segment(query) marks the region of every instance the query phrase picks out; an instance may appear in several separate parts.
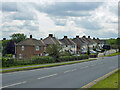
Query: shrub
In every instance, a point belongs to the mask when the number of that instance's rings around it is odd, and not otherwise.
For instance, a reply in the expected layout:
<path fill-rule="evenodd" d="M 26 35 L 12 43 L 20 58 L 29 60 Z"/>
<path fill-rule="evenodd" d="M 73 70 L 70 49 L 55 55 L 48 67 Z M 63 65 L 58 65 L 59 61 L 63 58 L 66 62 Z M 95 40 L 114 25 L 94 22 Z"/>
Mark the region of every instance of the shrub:
<path fill-rule="evenodd" d="M 72 61 L 77 60 L 88 59 L 90 57 L 88 55 L 84 54 L 85 55 L 75 56 L 61 56 L 58 60 L 60 61 L 58 62 L 67 61 Z"/>

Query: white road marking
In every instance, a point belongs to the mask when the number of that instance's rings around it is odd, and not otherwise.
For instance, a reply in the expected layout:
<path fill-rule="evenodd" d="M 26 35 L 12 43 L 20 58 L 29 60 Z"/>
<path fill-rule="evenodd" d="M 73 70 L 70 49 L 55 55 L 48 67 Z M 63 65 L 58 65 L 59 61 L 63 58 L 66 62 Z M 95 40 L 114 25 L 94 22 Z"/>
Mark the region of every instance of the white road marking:
<path fill-rule="evenodd" d="M 54 74 L 42 77 L 36 79 L 41 79 L 51 77 L 57 75 L 57 74 L 58 73 Z"/>
<path fill-rule="evenodd" d="M 78 70 L 76 69 L 72 69 L 74 70 L 70 70 L 73 71 Z"/>
<path fill-rule="evenodd" d="M 83 67 L 79 68 L 82 69 L 89 67 L 87 66 Z"/>
<path fill-rule="evenodd" d="M 72 70 L 66 70 L 68 71 L 64 71 L 64 73 L 70 72 Z"/>
<path fill-rule="evenodd" d="M 26 83 L 26 81 L 22 81 L 24 82 L 21 82 L 9 85 L 1 87 L 4 88 L 9 87 L 17 85 Z"/>
<path fill-rule="evenodd" d="M 95 66 L 97 64 L 94 64 L 90 66 Z"/>

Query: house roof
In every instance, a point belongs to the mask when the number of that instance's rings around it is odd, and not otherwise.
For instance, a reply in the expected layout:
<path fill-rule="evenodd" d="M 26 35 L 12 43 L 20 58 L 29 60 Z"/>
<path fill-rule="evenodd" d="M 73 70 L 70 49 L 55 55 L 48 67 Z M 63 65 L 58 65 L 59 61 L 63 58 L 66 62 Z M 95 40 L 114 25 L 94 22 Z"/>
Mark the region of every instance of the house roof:
<path fill-rule="evenodd" d="M 62 44 L 57 38 L 53 37 L 50 37 L 50 36 L 46 38 L 42 41 L 46 44 Z"/>
<path fill-rule="evenodd" d="M 77 44 L 81 44 L 86 43 L 80 38 L 73 38 L 73 42 L 75 42 Z"/>
<path fill-rule="evenodd" d="M 68 38 L 64 38 L 59 40 L 63 43 L 61 44 L 68 45 L 73 45 L 77 44 Z"/>
<path fill-rule="evenodd" d="M 24 45 L 35 46 L 33 45 L 41 46 L 45 46 L 44 42 L 41 40 L 39 40 L 31 38 L 28 38 L 16 44 L 19 45 Z"/>
<path fill-rule="evenodd" d="M 98 39 L 93 39 L 96 43 L 100 43 L 101 41 Z"/>

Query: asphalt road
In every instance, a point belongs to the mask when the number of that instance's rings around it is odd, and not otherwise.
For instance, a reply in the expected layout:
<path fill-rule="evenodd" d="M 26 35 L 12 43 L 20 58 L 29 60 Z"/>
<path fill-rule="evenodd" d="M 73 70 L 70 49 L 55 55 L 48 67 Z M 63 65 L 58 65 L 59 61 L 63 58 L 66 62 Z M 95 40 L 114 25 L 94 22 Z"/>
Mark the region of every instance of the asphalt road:
<path fill-rule="evenodd" d="M 98 78 L 115 69 L 118 68 L 118 56 L 115 56 L 111 57 L 105 57 L 104 59 L 100 58 L 98 60 L 86 62 L 74 64 L 61 66 L 53 67 L 49 68 L 39 69 L 24 71 L 9 73 L 2 74 L 2 88 L 79 88 Z"/>

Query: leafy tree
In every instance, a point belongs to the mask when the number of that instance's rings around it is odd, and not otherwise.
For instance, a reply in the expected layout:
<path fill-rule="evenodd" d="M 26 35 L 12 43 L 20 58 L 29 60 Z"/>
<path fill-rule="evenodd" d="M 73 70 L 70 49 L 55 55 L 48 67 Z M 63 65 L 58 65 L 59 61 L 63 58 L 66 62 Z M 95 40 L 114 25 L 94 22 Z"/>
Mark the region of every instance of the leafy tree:
<path fill-rule="evenodd" d="M 4 51 L 5 49 L 5 54 L 15 54 L 15 42 L 12 40 L 10 40 L 5 47 L 5 48 Z"/>
<path fill-rule="evenodd" d="M 107 39 L 107 44 L 112 45 L 110 46 L 115 45 L 118 43 L 116 43 L 116 39 L 112 39 L 112 38 L 108 40 Z"/>
<path fill-rule="evenodd" d="M 10 40 L 5 40 L 1 41 L 2 43 L 2 48 L 1 46 L 2 52 L 3 57 L 6 53 L 5 49 L 7 44 Z"/>
<path fill-rule="evenodd" d="M 25 39 L 26 39 L 26 35 L 18 33 L 17 34 L 13 34 L 10 36 L 12 40 L 16 41 L 14 42 L 17 43 Z"/>
<path fill-rule="evenodd" d="M 56 61 L 58 57 L 59 59 L 61 47 L 60 46 L 55 44 L 56 45 L 49 45 L 46 49 L 46 51 L 49 55 L 50 56 L 54 57 Z"/>
<path fill-rule="evenodd" d="M 117 38 L 116 40 L 118 47 L 120 53 L 120 38 Z"/>

